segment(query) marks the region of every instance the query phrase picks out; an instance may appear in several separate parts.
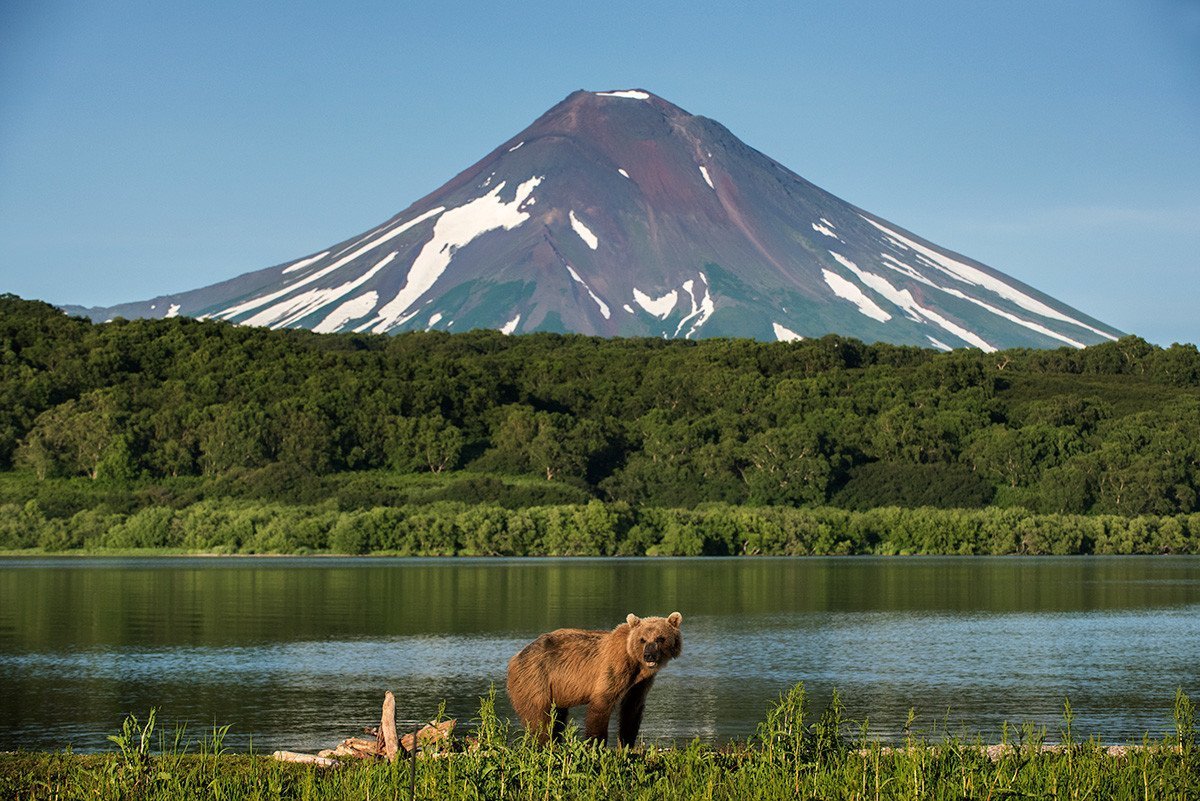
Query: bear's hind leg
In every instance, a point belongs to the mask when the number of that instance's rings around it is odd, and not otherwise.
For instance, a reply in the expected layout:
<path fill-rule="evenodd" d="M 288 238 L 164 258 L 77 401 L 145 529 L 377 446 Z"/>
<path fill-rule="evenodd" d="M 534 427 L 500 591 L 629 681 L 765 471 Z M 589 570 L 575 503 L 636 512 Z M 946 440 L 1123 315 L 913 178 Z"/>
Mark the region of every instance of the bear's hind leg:
<path fill-rule="evenodd" d="M 551 739 L 556 742 L 560 742 L 564 739 L 564 735 L 568 720 L 569 709 L 565 708 L 554 707 L 552 710 Z"/>
<path fill-rule="evenodd" d="M 548 693 L 524 697 L 514 695 L 510 689 L 510 697 L 514 699 L 514 710 L 521 720 L 528 734 L 536 739 L 538 743 L 544 745 L 549 742 L 557 723 L 557 711 L 553 706 Z M 562 711 L 565 723 L 566 709 Z M 515 702 L 519 699 L 520 703 Z"/>
<path fill-rule="evenodd" d="M 546 745 L 553 739 L 561 739 L 561 729 L 565 727 L 567 713 L 566 709 L 559 710 L 548 703 L 544 708 L 540 710 L 534 715 L 527 718 L 522 715 L 527 729 L 535 738 L 539 745 Z"/>

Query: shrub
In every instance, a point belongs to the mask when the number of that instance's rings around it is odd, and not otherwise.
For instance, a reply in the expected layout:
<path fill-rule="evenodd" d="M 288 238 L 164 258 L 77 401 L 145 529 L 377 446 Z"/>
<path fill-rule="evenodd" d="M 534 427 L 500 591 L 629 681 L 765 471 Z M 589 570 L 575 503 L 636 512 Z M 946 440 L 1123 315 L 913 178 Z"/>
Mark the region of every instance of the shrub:
<path fill-rule="evenodd" d="M 148 507 L 135 513 L 110 529 L 102 540 L 108 547 L 121 548 L 151 548 L 174 547 L 180 545 L 180 538 L 175 528 L 175 511 L 165 507 Z"/>

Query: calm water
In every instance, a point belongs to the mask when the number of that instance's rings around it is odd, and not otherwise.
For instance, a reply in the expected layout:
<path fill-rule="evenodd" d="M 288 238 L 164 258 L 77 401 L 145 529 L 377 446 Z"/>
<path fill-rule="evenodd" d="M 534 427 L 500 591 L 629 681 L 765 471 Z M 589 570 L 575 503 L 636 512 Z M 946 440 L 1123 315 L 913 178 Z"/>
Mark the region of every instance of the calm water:
<path fill-rule="evenodd" d="M 896 558 L 560 560 L 255 559 L 0 559 L 0 748 L 103 749 L 127 711 L 142 715 L 153 705 L 167 724 L 186 720 L 193 732 L 214 723 L 233 724 L 229 744 L 235 747 L 314 749 L 329 746 L 378 720 L 383 691 L 394 689 L 401 721 L 432 716 L 444 698 L 448 714 L 467 722 L 478 712 L 478 697 L 496 684 L 502 713 L 512 714 L 502 694 L 506 659 L 539 632 L 562 626 L 611 628 L 628 614 L 684 613 L 685 653 L 662 672 L 649 701 L 642 735 L 653 739 L 700 737 L 711 742 L 747 736 L 779 692 L 802 680 L 822 706 L 835 686 L 842 692 L 851 718 L 869 717 L 873 731 L 894 737 L 914 706 L 919 729 L 944 728 L 994 737 L 1004 721 L 1039 723 L 1056 737 L 1064 695 L 1072 699 L 1078 731 L 1118 742 L 1169 730 L 1171 698 L 1179 686 L 1200 702 L 1200 560 L 1196 558 Z"/>

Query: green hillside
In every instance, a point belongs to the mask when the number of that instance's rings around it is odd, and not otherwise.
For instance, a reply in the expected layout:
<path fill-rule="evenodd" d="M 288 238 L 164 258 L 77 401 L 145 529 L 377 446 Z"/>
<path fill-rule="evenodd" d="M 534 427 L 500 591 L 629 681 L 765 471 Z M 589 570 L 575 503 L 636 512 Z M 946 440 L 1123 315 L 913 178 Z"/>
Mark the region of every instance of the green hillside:
<path fill-rule="evenodd" d="M 9 295 L 0 299 L 0 502 L 21 503 L 38 497 L 44 515 L 69 515 L 96 505 L 125 514 L 148 505 L 182 505 L 215 496 L 307 505 L 329 500 L 344 509 L 445 500 L 517 508 L 598 500 L 640 507 L 689 509 L 705 503 L 773 507 L 1020 507 L 1033 513 L 1183 516 L 1200 510 L 1200 354 L 1192 344 L 1160 348 L 1133 337 L 1084 349 L 935 352 L 838 338 L 770 344 L 744 340 L 666 341 L 548 334 L 508 337 L 492 331 L 385 336 L 276 331 L 185 319 L 91 322 Z"/>

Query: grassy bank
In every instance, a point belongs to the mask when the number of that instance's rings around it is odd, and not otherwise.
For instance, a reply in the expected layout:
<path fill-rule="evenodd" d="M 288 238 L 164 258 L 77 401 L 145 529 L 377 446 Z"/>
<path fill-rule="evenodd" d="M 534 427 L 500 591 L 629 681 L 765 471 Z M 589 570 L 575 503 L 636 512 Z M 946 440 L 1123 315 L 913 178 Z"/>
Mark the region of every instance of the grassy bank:
<path fill-rule="evenodd" d="M 713 750 L 696 742 L 682 748 L 595 749 L 570 736 L 565 743 L 543 749 L 531 745 L 496 718 L 490 699 L 483 699 L 474 734 L 479 740 L 479 750 L 421 756 L 412 775 L 410 763 L 354 763 L 327 770 L 277 762 L 262 756 L 224 754 L 219 730 L 186 748 L 182 736 L 163 736 L 130 721 L 114 739 L 118 751 L 107 755 L 0 754 L 0 798 L 409 798 L 411 781 L 418 799 L 706 799 L 1095 798 L 1194 798 L 1200 796 L 1200 774 L 1193 704 L 1180 692 L 1174 706 L 1176 733 L 1161 741 L 1147 741 L 1117 754 L 1090 740 L 1081 742 L 1072 728 L 1068 704 L 1057 748 L 1044 747 L 1045 733 L 1025 727 L 994 749 L 958 738 L 930 738 L 912 733 L 898 748 L 874 742 L 865 726 L 856 732 L 841 716 L 838 701 L 813 718 L 801 686 L 796 686 L 770 710 L 754 738 Z"/>

